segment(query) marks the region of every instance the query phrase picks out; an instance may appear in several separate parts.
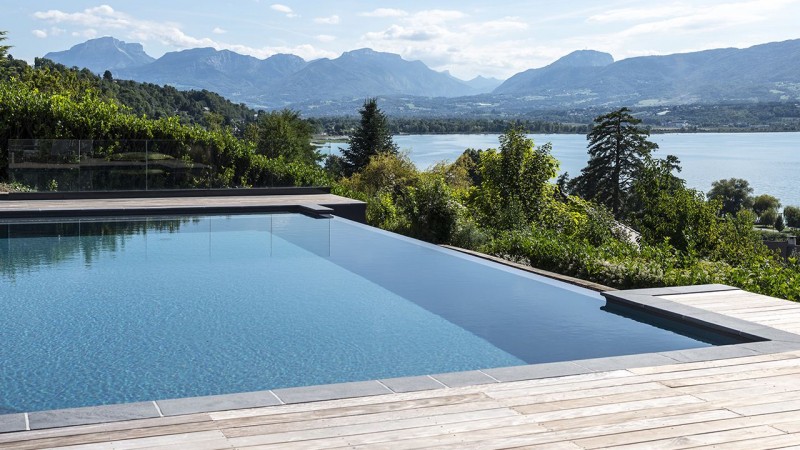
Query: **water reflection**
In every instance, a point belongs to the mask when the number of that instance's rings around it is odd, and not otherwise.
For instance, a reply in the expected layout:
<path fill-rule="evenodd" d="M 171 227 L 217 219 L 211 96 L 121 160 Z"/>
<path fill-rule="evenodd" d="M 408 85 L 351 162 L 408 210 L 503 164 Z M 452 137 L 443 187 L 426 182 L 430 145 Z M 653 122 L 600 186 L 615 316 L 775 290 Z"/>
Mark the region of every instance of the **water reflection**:
<path fill-rule="evenodd" d="M 149 218 L 140 220 L 88 219 L 90 220 L 18 222 L 0 224 L 0 275 L 12 279 L 18 273 L 31 271 L 39 267 L 52 266 L 81 256 L 86 265 L 90 265 L 104 252 L 115 252 L 123 248 L 132 236 L 145 235 L 149 231 L 164 233 L 177 233 L 183 224 L 197 222 L 199 218 Z"/>

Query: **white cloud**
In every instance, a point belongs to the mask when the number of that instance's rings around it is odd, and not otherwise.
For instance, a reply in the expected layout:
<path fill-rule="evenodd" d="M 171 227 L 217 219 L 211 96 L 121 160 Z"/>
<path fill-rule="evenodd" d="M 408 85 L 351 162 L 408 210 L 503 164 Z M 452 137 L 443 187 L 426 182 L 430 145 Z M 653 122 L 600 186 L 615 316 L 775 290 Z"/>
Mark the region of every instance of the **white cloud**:
<path fill-rule="evenodd" d="M 484 34 L 504 34 L 516 31 L 523 31 L 528 29 L 529 27 L 528 23 L 519 18 L 513 17 L 504 17 L 506 18 L 474 24 L 467 25 L 467 27 L 478 26 Z"/>
<path fill-rule="evenodd" d="M 333 25 L 341 23 L 340 22 L 340 17 L 337 15 L 331 15 L 333 16 L 325 17 L 321 17 L 315 18 L 312 20 L 316 23 L 321 24 L 329 24 Z"/>
<path fill-rule="evenodd" d="M 41 29 L 34 29 L 33 31 L 32 29 L 32 34 L 38 38 L 46 38 L 48 35 L 46 31 Z"/>
<path fill-rule="evenodd" d="M 75 37 L 82 37 L 88 39 L 92 39 L 98 36 L 98 31 L 92 28 L 90 28 L 80 31 L 74 31 L 70 34 Z"/>
<path fill-rule="evenodd" d="M 359 13 L 359 16 L 366 17 L 403 17 L 409 15 L 406 11 L 399 9 L 383 8 L 379 8 L 369 12 L 365 12 Z"/>
<path fill-rule="evenodd" d="M 674 5 L 670 6 L 652 6 L 645 8 L 624 8 L 607 11 L 587 17 L 586 21 L 592 23 L 638 22 L 644 20 L 658 18 L 673 17 L 680 14 L 691 13 L 691 8 L 680 5 Z"/>
<path fill-rule="evenodd" d="M 328 35 L 324 34 L 316 35 L 316 39 L 321 42 L 331 42 L 335 40 L 336 40 L 336 36 Z"/>
<path fill-rule="evenodd" d="M 297 17 L 297 14 L 295 14 L 291 7 L 281 4 L 272 4 L 270 7 L 271 9 L 285 14 L 286 16 L 287 17 L 292 18 Z"/>
<path fill-rule="evenodd" d="M 227 33 L 227 30 L 224 29 L 219 27 L 216 27 L 212 29 L 212 33 L 217 34 L 223 34 Z"/>
<path fill-rule="evenodd" d="M 380 40 L 391 41 L 398 40 L 415 41 L 419 42 L 424 41 L 429 41 L 435 39 L 441 35 L 440 30 L 434 29 L 419 29 L 411 27 L 405 27 L 397 25 L 393 25 L 383 31 L 366 33 L 364 37 L 368 40 L 373 41 Z"/>
<path fill-rule="evenodd" d="M 293 10 L 288 6 L 281 4 L 272 4 L 270 8 L 276 11 L 288 14 L 293 12 Z"/>
<path fill-rule="evenodd" d="M 398 19 L 395 23 L 382 30 L 364 33 L 358 45 L 399 54 L 408 60 L 421 60 L 434 70 L 450 70 L 454 75 L 466 78 L 474 77 L 477 71 L 486 76 L 506 77 L 512 74 L 532 67 L 532 62 L 549 61 L 567 53 L 549 46 L 535 45 L 525 40 L 529 24 L 519 17 L 504 17 L 481 21 L 458 10 L 423 10 Z"/>
<path fill-rule="evenodd" d="M 166 22 L 157 22 L 137 19 L 125 13 L 115 10 L 109 6 L 104 5 L 87 9 L 81 12 L 71 13 L 55 10 L 33 13 L 35 18 L 51 23 L 73 25 L 87 28 L 71 32 L 73 36 L 78 35 L 88 37 L 95 37 L 99 30 L 123 34 L 128 38 L 144 41 L 154 40 L 166 45 L 170 45 L 181 48 L 204 47 L 217 47 L 217 43 L 208 38 L 195 38 L 184 33 L 177 24 Z"/>

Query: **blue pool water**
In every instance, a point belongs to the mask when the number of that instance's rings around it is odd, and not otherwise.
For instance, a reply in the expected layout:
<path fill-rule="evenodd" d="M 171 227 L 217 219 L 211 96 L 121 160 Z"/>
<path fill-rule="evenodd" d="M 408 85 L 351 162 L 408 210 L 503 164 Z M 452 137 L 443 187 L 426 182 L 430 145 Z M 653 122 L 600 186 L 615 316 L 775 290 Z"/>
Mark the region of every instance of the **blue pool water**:
<path fill-rule="evenodd" d="M 644 318 L 623 309 L 607 307 L 598 294 L 341 219 L 320 219 L 294 214 L 170 217 L 0 223 L 0 414 L 5 413 L 261 390 L 265 389 L 426 374 L 555 361 L 690 348 L 729 343 L 725 337 L 709 335 L 668 321 Z"/>

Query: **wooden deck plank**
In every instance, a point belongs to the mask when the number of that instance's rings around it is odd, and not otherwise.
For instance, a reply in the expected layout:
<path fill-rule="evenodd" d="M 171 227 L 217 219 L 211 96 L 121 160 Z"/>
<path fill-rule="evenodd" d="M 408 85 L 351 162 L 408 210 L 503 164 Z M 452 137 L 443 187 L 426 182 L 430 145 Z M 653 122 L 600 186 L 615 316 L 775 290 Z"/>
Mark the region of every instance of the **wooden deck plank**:
<path fill-rule="evenodd" d="M 493 401 L 473 402 L 455 405 L 449 405 L 419 409 L 410 409 L 379 413 L 330 417 L 319 419 L 311 417 L 302 420 L 287 422 L 275 422 L 267 425 L 245 426 L 238 426 L 222 429 L 227 437 L 245 437 L 259 434 L 289 432 L 313 429 L 387 422 L 396 422 L 423 417 L 454 416 L 459 413 L 467 417 L 484 412 L 492 416 L 498 416 L 515 415 L 511 409 L 505 408 Z"/>
<path fill-rule="evenodd" d="M 681 392 L 694 395 L 706 393 L 729 391 L 726 396 L 730 397 L 736 395 L 736 391 L 750 389 L 752 388 L 773 386 L 777 387 L 784 386 L 795 386 L 799 383 L 798 374 L 788 374 L 788 375 L 768 377 L 768 378 L 754 378 L 740 380 L 726 381 L 715 383 L 703 384 L 687 386 L 676 388 Z"/>
<path fill-rule="evenodd" d="M 601 448 L 605 446 L 632 444 L 654 440 L 721 431 L 762 426 L 772 426 L 779 423 L 797 421 L 800 416 L 795 410 L 790 412 L 784 412 L 751 416 L 740 416 L 718 420 L 699 421 L 691 423 L 671 425 L 667 423 L 647 429 L 628 431 L 621 433 L 603 433 L 596 436 L 589 436 L 572 440 L 583 448 Z"/>
<path fill-rule="evenodd" d="M 590 416 L 541 422 L 543 425 L 552 430 L 557 431 L 571 430 L 595 427 L 599 424 L 609 426 L 628 423 L 634 421 L 654 419 L 663 419 L 676 416 L 683 417 L 699 417 L 707 419 L 706 414 L 713 415 L 717 412 L 724 411 L 725 418 L 738 417 L 740 416 L 710 403 L 699 403 L 653 408 L 642 410 L 616 412 L 598 416 Z"/>
<path fill-rule="evenodd" d="M 742 366 L 753 363 L 792 359 L 798 359 L 797 355 L 789 353 L 778 353 L 776 354 L 768 354 L 718 360 L 704 361 L 688 363 L 680 363 L 669 365 L 635 368 L 627 369 L 631 372 L 637 375 L 645 375 L 675 372 L 685 372 L 691 370 L 703 369 L 717 367 Z"/>
<path fill-rule="evenodd" d="M 766 437 L 754 439 L 729 442 L 725 443 L 725 449 L 732 450 L 750 450 L 771 449 L 797 447 L 800 442 L 800 434 L 789 434 L 778 436 Z M 718 449 L 720 446 L 713 445 L 696 447 L 694 449 Z"/>
<path fill-rule="evenodd" d="M 569 441 L 575 442 L 576 439 L 642 430 L 650 430 L 661 427 L 668 427 L 688 423 L 695 423 L 735 417 L 740 417 L 729 411 L 719 410 L 698 413 L 636 420 L 632 420 L 612 425 L 594 425 L 582 428 L 562 430 L 509 437 L 498 436 L 493 443 L 500 448 L 511 448 L 523 446 L 537 445 Z M 549 428 L 548 423 L 543 423 L 545 427 Z"/>
<path fill-rule="evenodd" d="M 509 408 L 500 409 L 428 416 L 371 423 L 363 423 L 304 429 L 297 431 L 291 431 L 235 437 L 229 437 L 230 442 L 238 448 L 274 444 L 279 445 L 290 442 L 319 440 L 344 436 L 353 436 L 384 431 L 400 431 L 402 436 L 409 434 L 418 428 L 432 427 L 439 429 L 446 424 L 453 424 L 499 418 L 514 418 L 521 417 Z M 521 419 L 538 430 L 545 430 L 541 426 L 528 419 Z"/>
<path fill-rule="evenodd" d="M 447 423 L 408 429 L 392 430 L 382 430 L 371 433 L 356 434 L 295 442 L 297 447 L 312 449 L 363 446 L 375 447 L 388 446 L 392 448 L 399 441 L 413 439 L 418 440 L 424 446 L 428 444 L 427 438 L 433 438 L 437 436 L 459 434 L 489 430 L 507 429 L 514 426 L 518 432 L 527 433 L 547 432 L 547 429 L 539 425 L 529 418 L 518 415 L 494 419 L 483 419 L 459 422 Z M 274 444 L 256 445 L 255 448 L 279 448 L 284 442 Z M 407 443 L 406 446 L 419 446 L 418 443 Z"/>
<path fill-rule="evenodd" d="M 710 402 L 718 402 L 723 405 L 725 401 L 731 398 L 742 399 L 755 398 L 759 400 L 778 394 L 784 397 L 800 397 L 800 376 L 791 376 L 786 378 L 781 382 L 775 382 L 775 378 L 771 378 L 766 382 L 759 380 L 755 382 L 751 380 L 746 380 L 752 383 L 751 385 L 733 390 L 733 389 L 716 390 L 707 392 L 691 392 L 680 390 L 686 393 Z"/>
<path fill-rule="evenodd" d="M 662 439 L 654 439 L 632 444 L 618 445 L 614 445 L 611 438 L 608 443 L 602 444 L 602 448 L 620 450 L 635 450 L 684 449 L 697 447 L 701 446 L 727 444 L 731 442 L 775 436 L 785 435 L 785 433 L 770 426 L 759 426 L 755 427 L 742 428 L 690 435 L 684 435 Z M 587 441 L 578 441 L 578 445 L 582 448 L 600 448 L 596 446 L 584 446 Z"/>
<path fill-rule="evenodd" d="M 749 370 L 741 372 L 729 372 L 712 375 L 681 378 L 673 378 L 659 381 L 671 387 L 675 387 L 690 386 L 700 384 L 712 384 L 729 381 L 770 378 L 776 376 L 796 374 L 800 374 L 800 363 L 795 363 L 798 367 L 787 366 L 761 370 Z"/>
<path fill-rule="evenodd" d="M 503 398 L 498 400 L 503 406 L 519 406 L 536 404 L 540 405 L 571 400 L 584 399 L 619 394 L 638 392 L 646 392 L 656 390 L 671 391 L 666 385 L 654 382 L 641 383 L 572 390 L 550 393 L 544 393 L 532 395 L 523 395 L 512 397 Z"/>
<path fill-rule="evenodd" d="M 515 407 L 514 409 L 521 413 L 529 415 L 542 422 L 564 419 L 591 416 L 600 416 L 617 412 L 625 412 L 650 409 L 667 406 L 674 406 L 700 403 L 704 403 L 703 401 L 690 395 L 683 395 L 651 399 L 604 404 L 593 406 L 564 409 L 542 412 L 526 413 L 526 407 Z"/>
<path fill-rule="evenodd" d="M 534 414 L 575 409 L 592 408 L 617 404 L 624 405 L 631 407 L 637 402 L 646 401 L 650 400 L 655 401 L 662 399 L 678 397 L 690 397 L 690 395 L 681 393 L 662 385 L 663 389 L 653 390 L 645 390 L 604 395 L 584 397 L 557 401 L 545 402 L 530 402 L 512 407 L 517 411 L 524 414 Z M 703 401 L 691 395 L 696 401 L 690 402 L 692 403 Z"/>
<path fill-rule="evenodd" d="M 343 420 L 374 417 L 386 417 L 393 414 L 397 417 L 404 416 L 414 416 L 441 413 L 445 411 L 453 412 L 492 409 L 501 406 L 483 394 L 464 395 L 402 401 L 387 401 L 367 405 L 336 408 L 329 408 L 299 412 L 288 412 L 284 414 L 272 414 L 219 420 L 214 423 L 221 429 L 231 429 L 241 427 L 271 426 L 316 420 L 342 419 Z"/>

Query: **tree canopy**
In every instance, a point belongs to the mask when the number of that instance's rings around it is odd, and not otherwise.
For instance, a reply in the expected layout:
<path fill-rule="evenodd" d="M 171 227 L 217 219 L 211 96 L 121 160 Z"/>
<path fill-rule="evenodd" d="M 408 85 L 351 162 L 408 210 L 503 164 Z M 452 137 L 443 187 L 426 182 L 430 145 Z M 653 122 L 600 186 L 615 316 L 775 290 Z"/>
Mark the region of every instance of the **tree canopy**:
<path fill-rule="evenodd" d="M 733 215 L 744 209 L 748 209 L 752 207 L 753 203 L 753 199 L 751 195 L 753 193 L 753 189 L 749 184 L 747 180 L 735 178 L 713 181 L 711 190 L 707 194 L 708 200 L 718 200 L 721 204 L 720 215 L 729 214 Z"/>
<path fill-rule="evenodd" d="M 301 118 L 299 112 L 284 109 L 260 114 L 256 124 L 255 139 L 257 151 L 271 158 L 282 157 L 291 161 L 302 161 L 308 163 L 316 163 L 321 157 L 316 148 L 312 145 L 313 127 L 308 121 Z"/>
<path fill-rule="evenodd" d="M 765 194 L 754 197 L 752 208 L 760 223 L 764 225 L 773 225 L 778 215 L 778 210 L 781 205 L 779 199 L 773 196 Z"/>
<path fill-rule="evenodd" d="M 372 156 L 382 153 L 398 153 L 398 147 L 393 141 L 392 136 L 389 130 L 387 117 L 378 107 L 376 98 L 370 98 L 365 101 L 363 106 L 359 112 L 361 117 L 360 122 L 350 137 L 348 147 L 342 150 L 345 171 L 348 175 L 359 171 L 367 165 Z"/>
<path fill-rule="evenodd" d="M 642 168 L 643 160 L 659 147 L 648 140 L 649 131 L 638 127 L 641 121 L 631 115 L 628 108 L 623 108 L 597 117 L 591 130 L 587 136 L 589 142 L 588 151 L 590 158 L 588 163 L 579 176 L 569 182 L 570 191 L 588 200 L 592 200 L 609 208 L 617 218 L 621 217 L 625 211 L 626 202 L 631 192 L 631 186 L 637 174 Z"/>
<path fill-rule="evenodd" d="M 800 228 L 800 207 L 794 206 L 786 206 L 783 210 L 783 215 L 785 219 L 785 224 L 793 228 Z"/>
<path fill-rule="evenodd" d="M 522 130 L 513 127 L 499 137 L 500 143 L 499 152 L 492 149 L 480 153 L 480 193 L 476 199 L 482 222 L 501 229 L 510 229 L 524 227 L 538 217 L 545 196 L 550 193 L 548 181 L 554 177 L 558 170 L 558 162 L 551 154 L 551 145 L 535 147 L 533 140 L 526 137 Z"/>

